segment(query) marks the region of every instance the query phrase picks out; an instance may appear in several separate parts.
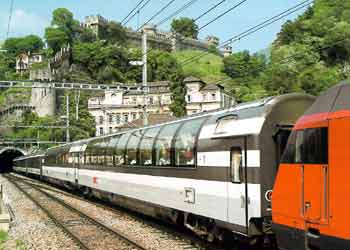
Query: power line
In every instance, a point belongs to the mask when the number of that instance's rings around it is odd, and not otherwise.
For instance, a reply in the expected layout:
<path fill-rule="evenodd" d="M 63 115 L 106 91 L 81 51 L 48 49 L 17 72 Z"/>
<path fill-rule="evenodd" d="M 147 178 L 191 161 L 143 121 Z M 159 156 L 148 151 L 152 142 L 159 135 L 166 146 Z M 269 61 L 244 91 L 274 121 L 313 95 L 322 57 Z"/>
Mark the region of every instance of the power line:
<path fill-rule="evenodd" d="M 314 0 L 308 0 L 300 3 L 284 11 L 277 15 L 266 20 L 259 24 L 254 26 L 243 32 L 228 39 L 224 42 L 217 46 L 217 48 L 221 48 L 227 45 L 237 41 L 254 33 L 278 21 L 289 15 L 293 14 L 301 9 L 306 7 L 310 5 L 313 1 Z M 204 52 L 200 54 L 187 59 L 181 63 L 182 66 L 187 65 L 187 64 L 208 54 L 210 53 L 208 52 Z"/>
<path fill-rule="evenodd" d="M 6 37 L 8 40 L 9 36 L 11 23 L 13 10 L 14 2 L 14 0 L 11 0 L 10 7 L 9 17 L 8 22 L 7 33 Z"/>
<path fill-rule="evenodd" d="M 202 14 L 198 16 L 198 17 L 194 19 L 195 23 L 197 21 L 212 11 L 218 7 L 222 4 L 228 0 L 223 0 L 221 1 L 206 11 Z"/>
<path fill-rule="evenodd" d="M 157 22 L 156 26 L 159 26 L 166 22 L 177 15 L 182 12 L 188 8 L 196 2 L 199 0 L 191 0 L 185 4 L 177 10 L 171 14 L 167 17 L 162 20 L 158 23 Z"/>
<path fill-rule="evenodd" d="M 123 25 L 123 23 L 127 18 L 128 20 L 129 15 L 130 16 L 142 3 L 143 2 L 146 0 L 143 0 L 139 1 L 137 5 L 130 11 L 126 17 L 124 17 L 124 19 L 119 23 L 122 23 Z"/>
<path fill-rule="evenodd" d="M 247 1 L 249 0 L 244 0 L 242 1 L 230 8 L 226 11 L 222 13 L 204 25 L 199 28 L 198 31 L 199 31 L 206 27 L 212 23 L 219 19 L 230 12 L 237 8 L 243 4 Z"/>
<path fill-rule="evenodd" d="M 125 21 L 123 25 L 125 26 L 126 24 L 138 14 L 139 14 L 142 9 L 146 7 L 151 0 L 147 0 L 134 14 Z"/>
<path fill-rule="evenodd" d="M 141 26 L 135 31 L 137 32 L 143 27 L 147 24 L 149 23 L 159 15 L 165 10 L 174 2 L 177 0 L 172 0 L 170 1 L 157 12 L 150 18 Z"/>
<path fill-rule="evenodd" d="M 331 48 L 331 47 L 340 43 L 344 41 L 350 39 L 348 38 L 343 38 L 334 42 L 323 46 L 312 50 L 314 52 L 318 52 Z M 272 63 L 279 64 L 283 64 L 287 63 L 291 61 L 291 59 L 295 59 L 299 57 L 304 55 L 304 53 L 302 52 L 300 52 L 287 57 L 286 57 L 281 60 Z M 216 82 L 215 84 L 219 84 L 230 80 L 234 80 L 230 77 L 226 77 Z M 260 67 L 262 68 L 266 66 L 267 65 L 264 65 Z"/>

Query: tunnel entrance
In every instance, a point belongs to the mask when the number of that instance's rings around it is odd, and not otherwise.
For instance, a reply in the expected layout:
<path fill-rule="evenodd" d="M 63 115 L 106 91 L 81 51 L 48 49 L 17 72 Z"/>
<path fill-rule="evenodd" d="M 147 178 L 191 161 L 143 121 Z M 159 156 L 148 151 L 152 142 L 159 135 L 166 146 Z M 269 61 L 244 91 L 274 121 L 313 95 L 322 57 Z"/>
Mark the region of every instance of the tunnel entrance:
<path fill-rule="evenodd" d="M 21 150 L 14 148 L 6 148 L 4 149 L 0 149 L 0 173 L 2 173 L 11 172 L 13 168 L 13 160 L 18 157 L 21 156 L 25 155 L 24 154 Z"/>

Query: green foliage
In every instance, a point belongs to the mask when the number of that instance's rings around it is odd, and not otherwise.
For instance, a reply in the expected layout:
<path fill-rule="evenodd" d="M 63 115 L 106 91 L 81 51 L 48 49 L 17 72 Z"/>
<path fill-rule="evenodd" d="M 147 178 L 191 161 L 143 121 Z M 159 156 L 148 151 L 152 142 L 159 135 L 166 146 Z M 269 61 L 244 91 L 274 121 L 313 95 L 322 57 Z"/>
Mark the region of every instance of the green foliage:
<path fill-rule="evenodd" d="M 149 56 L 149 76 L 148 81 L 161 81 L 166 80 L 170 81 L 170 89 L 172 93 L 172 104 L 170 105 L 170 109 L 175 116 L 178 117 L 184 116 L 186 113 L 186 103 L 185 99 L 186 89 L 184 83 L 184 75 L 181 68 L 178 63 L 175 57 L 171 54 L 166 52 L 158 51 L 152 51 Z"/>
<path fill-rule="evenodd" d="M 28 35 L 28 36 L 16 38 L 10 38 L 5 41 L 3 45 L 3 49 L 6 50 L 9 55 L 13 56 L 17 56 L 21 53 L 34 52 L 39 52 L 44 46 L 44 44 L 41 38 L 35 35 Z"/>
<path fill-rule="evenodd" d="M 180 34 L 185 37 L 197 39 L 198 35 L 198 26 L 195 22 L 194 19 L 186 18 L 188 17 L 181 17 L 183 18 L 175 19 L 173 20 L 171 24 L 171 31 L 176 33 Z"/>
<path fill-rule="evenodd" d="M 126 49 L 112 45 L 106 45 L 104 42 L 98 41 L 91 43 L 78 43 L 74 45 L 73 50 L 73 62 L 78 65 L 79 65 L 82 70 L 87 73 L 90 78 L 99 81 L 108 82 L 106 83 L 126 81 L 125 80 L 123 73 L 125 73 L 130 66 L 128 60 L 128 53 Z"/>
<path fill-rule="evenodd" d="M 223 62 L 222 57 L 214 54 L 205 54 L 201 51 L 182 51 L 174 53 L 174 55 L 181 66 L 183 70 L 185 76 L 194 76 L 200 78 L 205 81 L 210 82 L 215 82 L 225 77 L 225 75 L 222 71 L 223 67 Z M 183 63 L 192 58 L 198 58 L 194 60 L 187 64 Z"/>
<path fill-rule="evenodd" d="M 101 31 L 99 35 L 99 38 L 105 40 L 106 40 L 110 43 L 114 44 L 115 43 L 121 44 L 125 44 L 127 38 L 126 37 L 126 31 L 124 27 L 119 23 L 117 22 L 111 21 L 101 27 Z"/>
<path fill-rule="evenodd" d="M 48 27 L 45 31 L 45 38 L 50 49 L 51 48 L 52 49 L 54 53 L 58 52 L 61 48 L 65 46 L 70 42 L 70 38 L 64 30 L 60 28 L 56 28 Z"/>
<path fill-rule="evenodd" d="M 72 12 L 67 9 L 63 8 L 59 8 L 54 10 L 52 16 L 51 27 L 46 28 L 45 33 L 45 38 L 49 47 L 53 50 L 54 53 L 60 50 L 64 45 L 71 44 L 78 38 L 80 33 L 83 32 L 80 26 L 79 21 L 75 20 Z"/>

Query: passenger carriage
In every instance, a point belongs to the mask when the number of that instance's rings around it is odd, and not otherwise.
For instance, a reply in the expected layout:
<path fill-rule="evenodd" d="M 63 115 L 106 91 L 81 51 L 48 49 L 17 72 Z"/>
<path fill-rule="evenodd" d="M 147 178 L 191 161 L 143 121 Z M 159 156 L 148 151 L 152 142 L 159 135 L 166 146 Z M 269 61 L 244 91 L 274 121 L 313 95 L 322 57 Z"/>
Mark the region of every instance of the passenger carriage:
<path fill-rule="evenodd" d="M 151 216 L 164 218 L 176 223 L 180 223 L 198 234 L 211 240 L 215 238 L 222 239 L 224 232 L 234 232 L 238 235 L 254 237 L 270 232 L 271 211 L 270 202 L 270 195 L 281 153 L 285 146 L 291 129 L 294 123 L 314 101 L 313 97 L 303 94 L 288 94 L 239 105 L 228 109 L 202 114 L 155 126 L 131 130 L 111 135 L 81 141 L 49 149 L 46 154 L 45 162 L 42 167 L 42 175 L 47 179 L 61 182 L 68 186 L 78 188 L 84 193 L 96 196 Z"/>

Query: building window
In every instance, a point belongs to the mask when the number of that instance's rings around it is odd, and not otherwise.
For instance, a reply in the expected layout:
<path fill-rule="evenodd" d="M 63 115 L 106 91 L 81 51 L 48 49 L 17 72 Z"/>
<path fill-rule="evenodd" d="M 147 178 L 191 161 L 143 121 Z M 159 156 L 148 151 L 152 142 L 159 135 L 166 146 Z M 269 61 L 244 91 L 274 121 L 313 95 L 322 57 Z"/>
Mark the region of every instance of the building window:
<path fill-rule="evenodd" d="M 99 116 L 99 124 L 103 124 L 104 122 L 104 117 L 103 116 Z"/>
<path fill-rule="evenodd" d="M 113 117 L 110 113 L 109 118 L 109 123 L 112 124 L 113 122 Z"/>
<path fill-rule="evenodd" d="M 124 123 L 128 123 L 129 121 L 129 114 L 126 113 L 123 115 L 124 119 Z"/>
<path fill-rule="evenodd" d="M 137 113 L 132 113 L 132 119 L 135 120 L 137 119 Z"/>
<path fill-rule="evenodd" d="M 132 103 L 135 104 L 137 103 L 137 98 L 135 97 L 132 98 Z"/>
<path fill-rule="evenodd" d="M 113 128 L 111 127 L 109 127 L 109 134 L 112 134 L 113 132 Z"/>
<path fill-rule="evenodd" d="M 190 103 L 191 101 L 191 95 L 187 95 L 187 102 Z"/>
<path fill-rule="evenodd" d="M 150 97 L 149 100 L 150 105 L 153 105 L 154 104 L 154 100 L 153 97 Z"/>
<path fill-rule="evenodd" d="M 116 117 L 116 123 L 119 124 L 120 124 L 121 117 L 120 114 L 117 114 Z"/>
<path fill-rule="evenodd" d="M 212 96 L 212 100 L 215 101 L 216 99 L 216 95 L 217 94 L 213 93 L 210 95 Z"/>
<path fill-rule="evenodd" d="M 103 135 L 104 134 L 103 127 L 100 127 L 99 130 L 99 135 Z"/>

